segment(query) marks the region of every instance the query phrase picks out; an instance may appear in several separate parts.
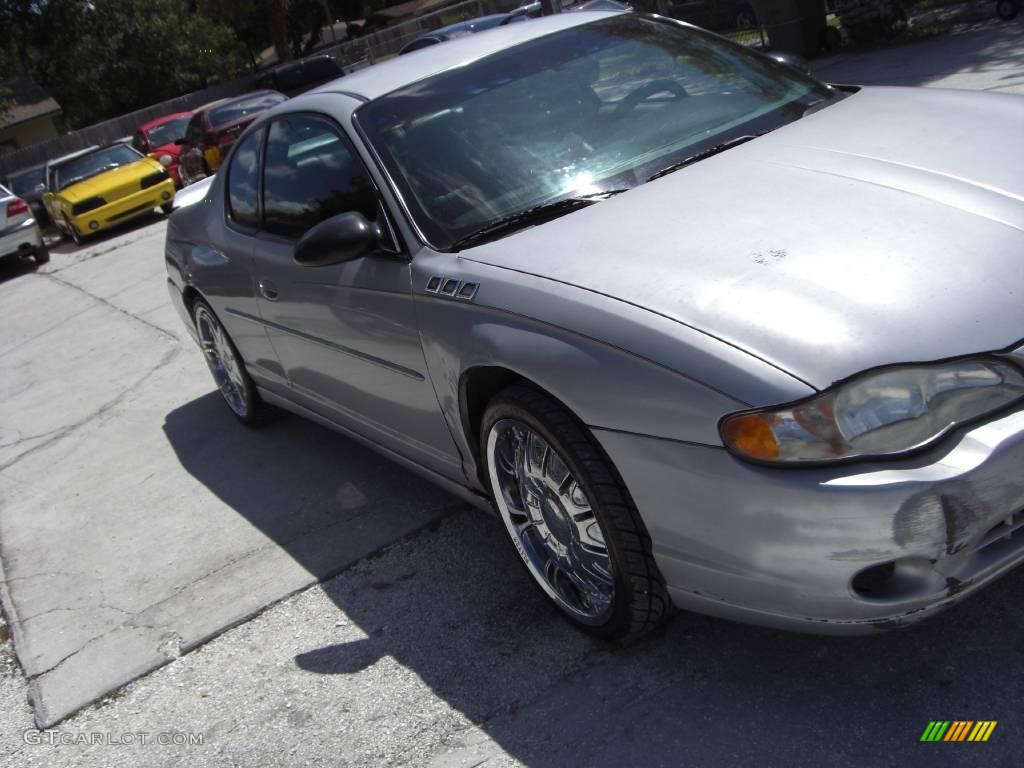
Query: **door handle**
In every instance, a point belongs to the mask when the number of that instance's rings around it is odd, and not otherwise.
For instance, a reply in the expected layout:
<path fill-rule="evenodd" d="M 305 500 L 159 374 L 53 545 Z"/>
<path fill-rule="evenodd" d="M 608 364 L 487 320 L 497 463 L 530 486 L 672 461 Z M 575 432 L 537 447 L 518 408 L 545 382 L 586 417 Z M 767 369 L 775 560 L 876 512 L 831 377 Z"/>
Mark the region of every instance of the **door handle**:
<path fill-rule="evenodd" d="M 271 301 L 274 301 L 278 299 L 279 295 L 277 288 L 271 281 L 264 279 L 258 280 L 258 287 L 260 292 L 263 297 Z"/>

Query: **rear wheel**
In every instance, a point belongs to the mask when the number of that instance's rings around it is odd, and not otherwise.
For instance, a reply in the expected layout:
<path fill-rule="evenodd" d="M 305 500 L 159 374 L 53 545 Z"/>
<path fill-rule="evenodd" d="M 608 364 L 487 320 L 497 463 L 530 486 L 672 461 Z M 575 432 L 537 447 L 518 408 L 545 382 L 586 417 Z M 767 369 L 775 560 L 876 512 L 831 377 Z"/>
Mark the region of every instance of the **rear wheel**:
<path fill-rule="evenodd" d="M 50 262 L 50 257 L 49 250 L 45 244 L 41 244 L 34 250 L 34 259 L 37 265 L 41 265 Z"/>
<path fill-rule="evenodd" d="M 208 304 L 203 299 L 197 299 L 193 308 L 194 319 L 201 346 L 212 376 L 225 402 L 239 421 L 248 426 L 255 426 L 263 422 L 267 408 L 260 399 L 255 387 L 245 368 L 241 357 L 226 331 Z"/>
<path fill-rule="evenodd" d="M 515 547 L 534 580 L 565 617 L 588 632 L 615 641 L 630 641 L 657 627 L 668 613 L 670 604 L 665 585 L 652 556 L 649 536 L 621 479 L 589 431 L 556 400 L 530 386 L 517 385 L 503 391 L 489 404 L 480 430 L 489 483 L 496 508 Z"/>

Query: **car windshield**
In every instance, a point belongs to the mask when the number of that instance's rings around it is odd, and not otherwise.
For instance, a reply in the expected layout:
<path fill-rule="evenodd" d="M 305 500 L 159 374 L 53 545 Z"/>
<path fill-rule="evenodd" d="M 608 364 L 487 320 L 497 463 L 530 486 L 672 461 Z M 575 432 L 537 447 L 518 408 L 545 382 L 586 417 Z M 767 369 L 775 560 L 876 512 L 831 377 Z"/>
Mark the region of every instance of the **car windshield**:
<path fill-rule="evenodd" d="M 155 148 L 173 143 L 177 140 L 184 138 L 185 132 L 190 120 L 190 116 L 183 116 L 158 125 L 151 128 L 146 131 L 148 141 L 151 147 Z"/>
<path fill-rule="evenodd" d="M 136 150 L 126 145 L 120 145 L 100 150 L 74 159 L 54 170 L 54 182 L 55 190 L 59 191 L 73 184 L 112 169 L 138 161 L 143 156 Z"/>
<path fill-rule="evenodd" d="M 22 195 L 30 192 L 44 182 L 45 167 L 41 166 L 13 174 L 8 179 L 8 185 L 15 195 Z"/>
<path fill-rule="evenodd" d="M 494 221 L 562 199 L 634 187 L 675 163 L 741 136 L 758 135 L 800 118 L 809 107 L 837 95 L 819 82 L 714 35 L 670 21 L 631 14 L 612 16 L 545 36 L 423 80 L 368 103 L 355 112 L 356 123 L 389 171 L 428 243 L 443 250 Z"/>
<path fill-rule="evenodd" d="M 210 125 L 215 127 L 235 122 L 248 116 L 260 113 L 282 102 L 285 97 L 277 93 L 264 93 L 229 103 L 215 108 L 210 111 L 209 118 Z"/>

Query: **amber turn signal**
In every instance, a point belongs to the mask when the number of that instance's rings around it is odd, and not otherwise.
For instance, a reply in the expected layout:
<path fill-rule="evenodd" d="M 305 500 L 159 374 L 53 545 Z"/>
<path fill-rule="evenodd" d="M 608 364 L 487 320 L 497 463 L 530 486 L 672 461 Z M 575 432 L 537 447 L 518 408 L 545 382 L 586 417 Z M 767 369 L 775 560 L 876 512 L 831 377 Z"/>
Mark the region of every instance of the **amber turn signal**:
<path fill-rule="evenodd" d="M 722 424 L 722 434 L 729 448 L 749 458 L 767 460 L 777 459 L 779 455 L 779 444 L 767 419 L 761 414 L 746 414 L 732 417 Z"/>

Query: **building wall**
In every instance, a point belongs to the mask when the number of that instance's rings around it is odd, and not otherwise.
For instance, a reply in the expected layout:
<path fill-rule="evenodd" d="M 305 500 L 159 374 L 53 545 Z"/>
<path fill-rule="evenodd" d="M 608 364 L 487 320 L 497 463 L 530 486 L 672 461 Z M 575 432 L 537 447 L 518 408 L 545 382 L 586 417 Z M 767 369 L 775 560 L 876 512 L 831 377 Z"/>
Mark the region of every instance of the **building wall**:
<path fill-rule="evenodd" d="M 0 152 L 14 150 L 57 137 L 58 133 L 52 116 L 45 116 L 21 123 L 17 125 L 0 128 Z"/>

